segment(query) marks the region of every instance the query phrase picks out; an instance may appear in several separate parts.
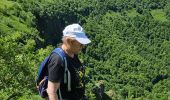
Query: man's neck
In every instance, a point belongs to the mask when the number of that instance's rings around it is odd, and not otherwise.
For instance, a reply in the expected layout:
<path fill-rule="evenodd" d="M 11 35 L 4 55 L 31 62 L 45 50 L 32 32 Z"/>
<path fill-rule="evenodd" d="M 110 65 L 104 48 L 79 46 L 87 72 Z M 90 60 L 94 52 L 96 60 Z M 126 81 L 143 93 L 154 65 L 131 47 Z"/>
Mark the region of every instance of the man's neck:
<path fill-rule="evenodd" d="M 64 52 L 70 56 L 72 59 L 74 57 L 74 53 L 73 53 L 69 50 L 65 44 L 62 44 L 61 47 L 64 51 Z"/>

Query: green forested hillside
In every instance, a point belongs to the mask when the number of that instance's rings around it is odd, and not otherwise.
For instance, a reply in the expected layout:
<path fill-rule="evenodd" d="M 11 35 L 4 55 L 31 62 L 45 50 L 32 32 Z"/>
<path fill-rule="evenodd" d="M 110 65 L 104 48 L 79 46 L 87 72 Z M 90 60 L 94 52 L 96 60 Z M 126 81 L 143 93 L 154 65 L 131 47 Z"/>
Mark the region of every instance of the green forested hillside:
<path fill-rule="evenodd" d="M 122 100 L 126 99 L 133 100 L 170 100 L 170 0 L 67 0 L 63 1 L 59 0 L 0 0 L 0 47 L 1 54 L 0 57 L 0 99 L 5 100 L 17 100 L 15 99 L 24 100 L 35 100 L 40 99 L 35 89 L 35 78 L 37 74 L 38 67 L 41 62 L 61 41 L 62 31 L 66 25 L 73 23 L 79 23 L 84 27 L 86 32 L 92 41 L 92 43 L 85 48 L 80 55 L 80 57 L 87 66 L 86 77 L 86 94 L 89 100 L 95 100 L 96 98 L 93 92 L 93 88 L 98 81 L 103 80 L 105 87 L 105 92 L 112 91 L 113 95 L 109 98 L 102 98 L 105 100 Z"/>

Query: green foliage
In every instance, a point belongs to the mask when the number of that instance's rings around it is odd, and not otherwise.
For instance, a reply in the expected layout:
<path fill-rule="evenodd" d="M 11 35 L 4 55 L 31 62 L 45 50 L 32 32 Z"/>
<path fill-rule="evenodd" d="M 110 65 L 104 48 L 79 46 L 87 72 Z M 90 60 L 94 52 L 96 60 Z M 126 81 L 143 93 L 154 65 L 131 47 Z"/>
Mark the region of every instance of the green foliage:
<path fill-rule="evenodd" d="M 37 66 L 35 58 L 36 41 L 34 40 L 37 36 L 38 38 L 38 32 L 34 27 L 33 29 L 32 19 L 34 19 L 34 16 L 28 12 L 25 12 L 20 5 L 16 2 L 8 1 L 5 0 L 1 1 L 2 6 L 0 10 L 1 15 L 0 26 L 1 31 L 0 32 L 0 36 L 1 36 L 0 40 L 0 44 L 1 48 L 0 49 L 1 53 L 0 58 L 1 58 L 0 63 L 1 67 L 0 78 L 0 94 L 3 94 L 2 99 L 5 99 L 16 98 L 16 99 L 21 96 L 24 95 L 23 93 L 33 92 L 34 90 L 34 79 L 34 68 Z"/>
<path fill-rule="evenodd" d="M 169 20 L 170 18 L 170 9 L 169 11 L 170 7 L 170 2 L 167 2 L 166 6 L 164 7 L 164 11 L 165 11 L 168 18 Z"/>
<path fill-rule="evenodd" d="M 162 10 L 152 10 L 151 13 L 155 20 L 164 21 L 168 21 L 166 17 L 165 11 L 164 13 Z"/>
<path fill-rule="evenodd" d="M 159 51 L 163 50 L 164 52 L 170 49 L 164 49 L 160 46 L 164 44 L 164 41 L 169 41 L 170 37 L 169 30 L 169 23 L 159 23 L 152 18 L 147 15 L 143 16 L 129 17 L 125 17 L 111 12 L 106 14 L 102 17 L 100 21 L 95 22 L 94 19 L 90 19 L 87 21 L 86 28 L 87 32 L 91 38 L 92 42 L 90 46 L 86 48 L 87 53 L 85 54 L 89 55 L 86 60 L 90 63 L 89 66 L 93 68 L 93 72 L 92 73 L 94 78 L 92 80 L 96 81 L 101 79 L 106 81 L 106 90 L 112 88 L 117 91 L 118 96 L 120 93 L 119 99 L 124 98 L 130 98 L 128 97 L 137 98 L 142 97 L 146 98 L 147 93 L 151 92 L 155 84 L 160 81 L 168 78 L 168 71 L 170 70 L 168 66 L 163 59 L 160 58 L 159 54 L 163 54 Z M 169 91 L 167 91 L 165 95 L 169 95 Z M 163 95 L 158 98 L 164 98 Z M 165 56 L 164 57 L 169 59 L 169 57 Z M 93 22 L 97 23 L 99 24 L 94 24 Z M 92 67 L 90 64 L 93 64 Z M 165 53 L 168 54 L 170 53 Z"/>
<path fill-rule="evenodd" d="M 170 23 L 169 6 L 170 2 L 167 0 L 109 0 L 67 0 L 63 1 L 59 0 L 9 0 L 1 0 L 0 3 L 0 53 L 1 51 L 0 60 L 0 95 L 1 93 L 0 99 L 39 100 L 41 99 L 35 90 L 35 86 L 34 81 L 37 74 L 38 67 L 40 63 L 54 48 L 52 45 L 57 46 L 61 41 L 62 31 L 66 25 L 73 23 L 80 23 L 85 29 L 85 31 L 92 41 L 81 53 L 80 58 L 87 67 L 86 74 L 86 96 L 91 100 L 97 99 L 92 91 L 96 83 L 100 80 L 104 80 L 105 86 L 105 92 L 111 90 L 114 94 L 111 98 L 120 100 L 125 99 L 130 100 L 135 99 L 142 100 L 146 99 L 161 100 L 168 100 L 170 97 L 170 73 L 169 75 L 170 69 Z M 105 95 L 105 99 L 110 98 Z"/>
<path fill-rule="evenodd" d="M 133 10 L 129 10 L 127 14 L 129 17 L 134 17 L 139 16 L 139 12 L 138 14 L 135 9 L 131 9 Z"/>

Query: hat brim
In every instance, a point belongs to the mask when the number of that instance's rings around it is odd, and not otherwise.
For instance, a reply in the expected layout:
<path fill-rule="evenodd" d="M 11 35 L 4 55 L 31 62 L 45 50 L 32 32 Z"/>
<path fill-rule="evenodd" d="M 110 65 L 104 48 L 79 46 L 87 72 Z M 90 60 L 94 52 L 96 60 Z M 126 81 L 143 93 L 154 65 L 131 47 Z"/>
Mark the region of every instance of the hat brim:
<path fill-rule="evenodd" d="M 88 36 L 84 36 L 80 37 L 76 37 L 75 39 L 80 43 L 86 45 L 84 44 L 89 44 L 91 41 L 86 37 Z"/>

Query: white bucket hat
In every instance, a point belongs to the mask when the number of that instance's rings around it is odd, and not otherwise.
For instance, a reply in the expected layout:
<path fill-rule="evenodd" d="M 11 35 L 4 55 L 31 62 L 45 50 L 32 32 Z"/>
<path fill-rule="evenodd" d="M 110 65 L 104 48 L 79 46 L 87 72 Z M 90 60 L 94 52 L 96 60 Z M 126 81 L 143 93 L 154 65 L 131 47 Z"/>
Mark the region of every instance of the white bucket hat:
<path fill-rule="evenodd" d="M 86 35 L 82 27 L 78 24 L 73 24 L 66 26 L 64 30 L 63 31 L 63 36 L 66 36 L 74 38 L 76 40 L 82 44 L 89 44 L 91 42 Z"/>

